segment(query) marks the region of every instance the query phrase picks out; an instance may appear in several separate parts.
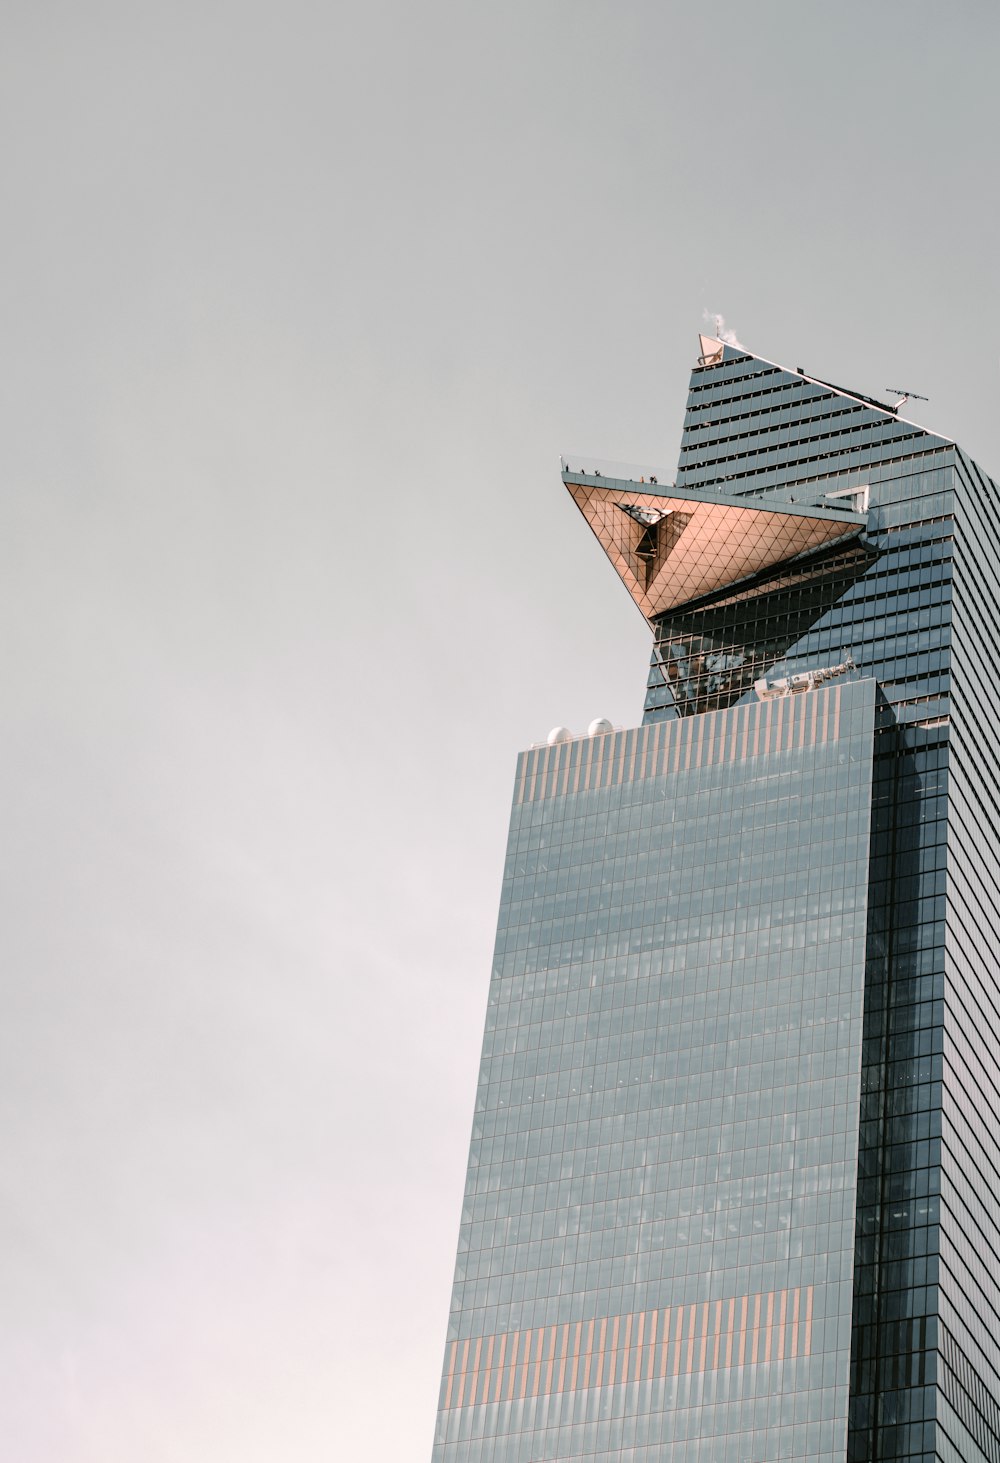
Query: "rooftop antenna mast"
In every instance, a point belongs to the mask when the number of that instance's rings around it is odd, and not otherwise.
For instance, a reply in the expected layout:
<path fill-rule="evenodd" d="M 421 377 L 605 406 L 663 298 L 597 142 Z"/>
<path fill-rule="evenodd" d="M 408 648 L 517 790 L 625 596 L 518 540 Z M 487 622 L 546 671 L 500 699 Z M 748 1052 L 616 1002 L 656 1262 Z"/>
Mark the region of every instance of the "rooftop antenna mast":
<path fill-rule="evenodd" d="M 897 388 L 887 388 L 885 390 L 895 395 L 899 396 L 901 399 L 889 407 L 890 411 L 896 414 L 903 405 L 910 399 L 925 401 L 930 399 L 915 393 Z"/>

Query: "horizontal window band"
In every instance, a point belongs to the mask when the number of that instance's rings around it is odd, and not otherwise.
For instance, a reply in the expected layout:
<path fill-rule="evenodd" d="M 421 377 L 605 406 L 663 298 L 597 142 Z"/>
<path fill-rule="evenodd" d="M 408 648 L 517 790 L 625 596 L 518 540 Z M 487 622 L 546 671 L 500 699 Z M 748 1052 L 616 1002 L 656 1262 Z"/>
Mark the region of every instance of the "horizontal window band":
<path fill-rule="evenodd" d="M 777 1362 L 811 1355 L 814 1286 L 799 1287 L 675 1306 L 452 1341 L 448 1348 L 442 1383 L 441 1410 L 509 1402 L 561 1392 L 654 1381 L 686 1374 Z"/>
<path fill-rule="evenodd" d="M 838 740 L 840 735 L 842 686 L 838 686 L 674 720 L 661 721 L 625 731 L 571 739 L 520 754 L 514 797 L 515 805 L 631 783 L 638 780 L 751 759 Z"/>

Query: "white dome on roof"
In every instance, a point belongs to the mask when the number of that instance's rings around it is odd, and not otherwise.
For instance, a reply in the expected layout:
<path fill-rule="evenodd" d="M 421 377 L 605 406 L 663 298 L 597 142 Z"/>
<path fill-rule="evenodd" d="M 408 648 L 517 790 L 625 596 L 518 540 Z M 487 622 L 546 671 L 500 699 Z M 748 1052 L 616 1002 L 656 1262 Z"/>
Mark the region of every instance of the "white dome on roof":
<path fill-rule="evenodd" d="M 594 736 L 607 734 L 614 731 L 613 725 L 605 718 L 597 718 L 590 723 L 588 730 L 588 736 Z"/>
<path fill-rule="evenodd" d="M 555 726 L 549 733 L 546 740 L 548 745 L 554 745 L 558 743 L 567 741 L 572 739 L 572 734 L 570 730 L 563 726 Z"/>

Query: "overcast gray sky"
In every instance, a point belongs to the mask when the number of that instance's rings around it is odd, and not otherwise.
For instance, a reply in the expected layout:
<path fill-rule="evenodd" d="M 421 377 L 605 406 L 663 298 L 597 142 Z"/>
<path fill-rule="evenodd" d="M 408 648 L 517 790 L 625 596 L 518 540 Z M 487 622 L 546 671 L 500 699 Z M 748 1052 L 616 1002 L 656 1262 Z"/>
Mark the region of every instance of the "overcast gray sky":
<path fill-rule="evenodd" d="M 869 393 L 900 385 L 932 398 L 911 414 L 1000 472 L 996 79 L 1000 13 L 996 4 L 794 0 L 475 3 L 7 0 L 0 22 L 2 388 L 2 1015 L 0 1023 L 0 1438 L 16 1463 L 428 1463 L 514 758 L 555 723 L 638 722 L 649 643 L 643 624 L 558 481 L 559 452 L 673 465 L 702 311 L 719 311 L 755 352 Z"/>

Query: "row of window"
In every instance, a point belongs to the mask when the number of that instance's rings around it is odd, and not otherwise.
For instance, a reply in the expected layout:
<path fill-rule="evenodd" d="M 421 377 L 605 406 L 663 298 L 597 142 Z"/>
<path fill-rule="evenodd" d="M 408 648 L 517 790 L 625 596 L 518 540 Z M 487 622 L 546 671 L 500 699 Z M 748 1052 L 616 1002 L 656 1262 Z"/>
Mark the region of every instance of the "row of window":
<path fill-rule="evenodd" d="M 813 421 L 798 423 L 794 439 L 789 428 L 774 432 L 762 430 L 720 438 L 713 442 L 697 440 L 682 447 L 677 479 L 678 486 L 684 486 L 691 475 L 702 469 L 717 468 L 723 464 L 741 461 L 750 462 L 767 457 L 792 469 L 800 462 L 816 461 L 816 454 L 803 455 L 804 450 L 822 442 L 837 442 L 837 447 L 824 454 L 843 456 L 862 448 L 881 452 L 885 447 L 923 435 L 898 422 L 871 421 L 813 431 L 805 430 Z M 754 438 L 758 444 L 733 451 L 709 451 L 712 446 L 722 449 Z M 870 435 L 878 430 L 883 440 L 875 443 Z M 821 428 L 825 419 L 817 418 L 814 423 Z M 697 457 L 684 458 L 684 453 L 699 453 Z"/>

